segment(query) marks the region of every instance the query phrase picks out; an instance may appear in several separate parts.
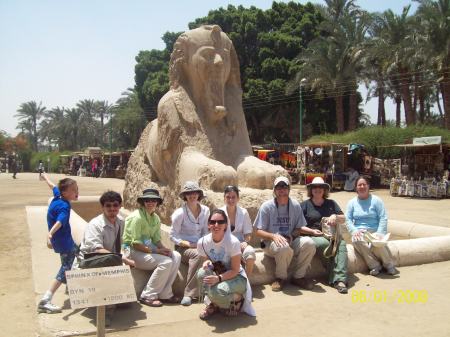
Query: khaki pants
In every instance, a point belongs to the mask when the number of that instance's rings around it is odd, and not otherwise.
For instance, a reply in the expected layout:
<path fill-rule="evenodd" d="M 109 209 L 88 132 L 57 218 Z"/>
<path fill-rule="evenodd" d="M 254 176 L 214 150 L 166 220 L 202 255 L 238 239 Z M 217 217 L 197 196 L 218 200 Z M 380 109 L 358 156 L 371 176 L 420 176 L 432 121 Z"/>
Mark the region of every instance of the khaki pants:
<path fill-rule="evenodd" d="M 188 296 L 192 298 L 199 298 L 199 291 L 198 282 L 196 277 L 196 273 L 202 264 L 202 260 L 198 253 L 197 249 L 193 248 L 188 248 L 176 246 L 176 251 L 181 254 L 181 261 L 186 264 L 188 264 L 188 271 L 186 279 L 186 284 L 184 292 L 184 296 Z"/>
<path fill-rule="evenodd" d="M 172 285 L 177 275 L 179 267 L 181 261 L 181 257 L 179 253 L 175 251 L 172 252 L 172 257 L 158 254 L 150 254 L 131 249 L 130 256 L 135 262 L 135 265 L 137 269 L 154 271 L 153 272 L 147 284 L 139 297 L 153 300 L 154 299 L 168 299 L 173 296 Z"/>
<path fill-rule="evenodd" d="M 370 248 L 368 243 L 364 241 L 353 241 L 352 243 L 356 251 L 362 256 L 370 270 L 375 269 L 381 269 L 381 264 L 386 268 L 394 267 L 394 264 L 392 256 L 387 246 L 381 247 L 377 247 L 371 246 Z"/>
<path fill-rule="evenodd" d="M 284 280 L 288 279 L 288 268 L 291 266 L 294 278 L 302 278 L 305 276 L 307 268 L 309 267 L 316 251 L 316 248 L 313 240 L 309 237 L 298 237 L 292 241 L 290 245 L 279 247 L 273 242 L 266 242 L 266 248 L 264 248 L 264 253 L 268 256 L 274 258 L 276 266 L 275 273 L 275 277 Z"/>

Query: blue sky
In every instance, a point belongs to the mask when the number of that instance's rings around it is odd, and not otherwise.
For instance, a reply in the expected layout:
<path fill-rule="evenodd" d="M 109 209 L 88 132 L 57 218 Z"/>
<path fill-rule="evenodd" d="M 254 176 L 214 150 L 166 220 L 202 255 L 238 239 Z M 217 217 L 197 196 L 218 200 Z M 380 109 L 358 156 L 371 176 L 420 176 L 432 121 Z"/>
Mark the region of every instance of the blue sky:
<path fill-rule="evenodd" d="M 224 7 L 230 4 L 248 7 L 252 5 L 264 9 L 271 8 L 272 0 L 242 0 L 238 1 L 214 0 L 203 1 L 197 0 L 160 1 L 138 0 L 84 0 L 72 1 L 50 0 L 0 0 L 0 114 L 1 118 L 0 129 L 12 135 L 16 134 L 17 120 L 14 116 L 21 103 L 33 100 L 40 102 L 49 109 L 57 106 L 74 107 L 79 100 L 86 99 L 106 100 L 113 104 L 128 87 L 134 87 L 134 59 L 140 50 L 162 49 L 164 45 L 160 37 L 167 31 L 175 32 L 187 30 L 187 24 L 195 19 L 206 15 L 209 10 Z M 403 7 L 412 2 L 407 0 L 386 1 L 356 0 L 359 6 L 369 11 L 382 11 L 389 8 L 399 14 Z M 365 106 L 365 112 L 370 113 L 373 121 L 376 116 L 377 105 L 374 99 Z M 387 101 L 387 118 L 394 118 L 394 106 Z M 416 4 L 412 3 L 411 13 L 415 12 Z M 324 3 L 318 0 L 310 2 Z"/>

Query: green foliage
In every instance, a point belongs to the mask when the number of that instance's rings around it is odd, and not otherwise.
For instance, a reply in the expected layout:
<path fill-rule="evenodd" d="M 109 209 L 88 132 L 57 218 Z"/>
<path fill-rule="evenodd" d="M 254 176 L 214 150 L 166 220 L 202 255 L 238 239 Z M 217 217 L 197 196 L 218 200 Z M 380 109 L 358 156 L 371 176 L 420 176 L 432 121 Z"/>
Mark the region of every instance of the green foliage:
<path fill-rule="evenodd" d="M 413 138 L 417 137 L 442 136 L 442 143 L 450 143 L 450 131 L 440 128 L 432 126 L 416 125 L 403 128 L 372 126 L 359 129 L 355 131 L 342 134 L 328 134 L 317 135 L 308 139 L 306 143 L 329 142 L 342 143 L 346 144 L 353 143 L 364 144 L 370 154 L 382 158 L 395 158 L 399 156 L 400 148 L 380 148 L 383 146 L 412 143 Z"/>
<path fill-rule="evenodd" d="M 46 172 L 47 172 L 50 164 L 50 172 L 59 172 L 60 160 L 60 154 L 66 154 L 71 153 L 66 151 L 64 152 L 34 152 L 30 153 L 30 160 L 29 171 L 33 172 L 37 172 L 39 165 L 39 160 L 42 161 Z"/>

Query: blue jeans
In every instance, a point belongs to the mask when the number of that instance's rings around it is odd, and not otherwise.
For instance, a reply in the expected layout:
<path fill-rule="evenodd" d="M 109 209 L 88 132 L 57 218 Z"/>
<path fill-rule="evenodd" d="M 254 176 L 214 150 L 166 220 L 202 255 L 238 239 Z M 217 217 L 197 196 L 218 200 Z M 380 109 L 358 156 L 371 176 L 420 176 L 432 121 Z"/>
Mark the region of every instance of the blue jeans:
<path fill-rule="evenodd" d="M 226 309 L 230 308 L 230 304 L 234 301 L 234 294 L 238 294 L 245 298 L 245 295 L 247 282 L 246 278 L 239 274 L 232 279 L 223 281 L 219 283 L 212 286 L 207 286 L 203 285 L 203 278 L 210 275 L 214 275 L 214 272 L 210 270 L 205 270 L 202 268 L 198 270 L 197 275 L 198 280 L 202 286 L 200 287 L 205 289 L 205 293 L 211 301 L 213 303 L 217 306 L 222 309 Z"/>
<path fill-rule="evenodd" d="M 78 249 L 75 245 L 73 249 L 71 252 L 60 253 L 60 256 L 61 266 L 56 276 L 56 280 L 57 280 L 65 284 L 66 283 L 66 279 L 65 272 L 69 270 L 71 270 L 74 260 L 78 251 Z"/>

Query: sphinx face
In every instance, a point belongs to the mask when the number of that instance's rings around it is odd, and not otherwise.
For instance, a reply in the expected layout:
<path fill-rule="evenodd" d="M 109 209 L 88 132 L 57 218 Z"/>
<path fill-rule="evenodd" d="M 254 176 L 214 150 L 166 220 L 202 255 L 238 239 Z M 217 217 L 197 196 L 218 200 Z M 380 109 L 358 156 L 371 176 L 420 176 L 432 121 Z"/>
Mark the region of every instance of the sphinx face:
<path fill-rule="evenodd" d="M 231 63 L 230 58 L 230 53 L 231 41 L 228 40 L 221 36 L 220 32 L 214 32 L 205 30 L 189 37 L 189 51 L 188 62 L 186 71 L 197 102 L 207 113 L 211 120 L 215 121 L 222 118 L 226 113 L 226 109 L 224 105 L 225 89 L 225 85 L 230 74 Z"/>

